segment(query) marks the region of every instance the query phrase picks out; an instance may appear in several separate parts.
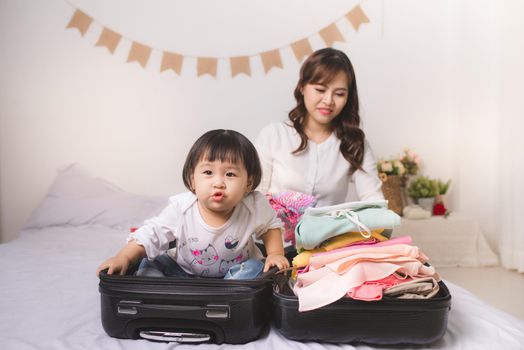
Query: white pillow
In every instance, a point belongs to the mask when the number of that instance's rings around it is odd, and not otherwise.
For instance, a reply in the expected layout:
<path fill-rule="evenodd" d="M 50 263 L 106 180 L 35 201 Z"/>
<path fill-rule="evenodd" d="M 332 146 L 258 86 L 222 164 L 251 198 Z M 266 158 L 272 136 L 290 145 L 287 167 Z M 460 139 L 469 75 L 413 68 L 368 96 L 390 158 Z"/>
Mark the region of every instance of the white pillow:
<path fill-rule="evenodd" d="M 23 228 L 42 228 L 50 226 L 62 226 L 66 225 L 77 226 L 98 224 L 113 228 L 127 229 L 141 225 L 144 220 L 157 214 L 168 204 L 168 196 L 148 196 L 131 194 L 104 180 L 94 176 L 77 164 L 72 164 L 58 171 L 57 177 L 40 205 L 35 209 Z"/>

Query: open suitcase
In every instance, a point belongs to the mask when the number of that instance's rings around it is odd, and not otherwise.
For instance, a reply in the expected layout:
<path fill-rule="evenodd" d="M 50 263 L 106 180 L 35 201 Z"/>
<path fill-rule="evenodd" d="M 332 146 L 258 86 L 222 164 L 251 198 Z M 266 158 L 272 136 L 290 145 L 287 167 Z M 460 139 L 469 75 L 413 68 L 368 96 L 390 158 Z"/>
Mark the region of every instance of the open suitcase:
<path fill-rule="evenodd" d="M 99 289 L 101 296 L 101 315 L 103 327 L 108 335 L 118 338 L 145 339 L 161 341 L 192 342 L 201 342 L 241 344 L 254 340 L 261 336 L 270 321 L 271 313 L 272 277 L 274 271 L 264 274 L 261 278 L 254 280 L 230 280 L 203 278 L 180 278 L 168 277 L 164 278 L 108 275 L 104 270 L 100 275 Z"/>
<path fill-rule="evenodd" d="M 401 299 L 384 297 L 381 301 L 369 302 L 343 298 L 334 303 L 315 310 L 303 312 L 298 312 L 298 300 L 287 283 L 287 276 L 277 275 L 276 281 L 273 292 L 273 317 L 275 328 L 287 338 L 300 341 L 316 341 L 332 343 L 355 343 L 359 342 L 374 344 L 427 344 L 437 341 L 446 333 L 448 312 L 451 304 L 451 297 L 448 289 L 443 282 L 439 282 L 439 293 L 430 299 Z"/>

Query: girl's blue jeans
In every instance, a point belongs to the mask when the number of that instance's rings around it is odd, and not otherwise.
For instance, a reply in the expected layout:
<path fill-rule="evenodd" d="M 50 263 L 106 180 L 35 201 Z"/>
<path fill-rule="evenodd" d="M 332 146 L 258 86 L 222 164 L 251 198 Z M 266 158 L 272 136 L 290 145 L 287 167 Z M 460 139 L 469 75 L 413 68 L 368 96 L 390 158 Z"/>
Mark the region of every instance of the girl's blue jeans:
<path fill-rule="evenodd" d="M 163 254 L 151 261 L 144 257 L 140 263 L 136 274 L 137 276 L 160 277 L 164 277 L 168 276 L 173 277 L 193 277 L 186 272 L 167 254 Z M 262 261 L 254 259 L 249 259 L 241 263 L 231 266 L 230 268 L 224 277 L 224 279 L 235 279 L 240 280 L 255 279 L 262 274 L 264 266 Z"/>

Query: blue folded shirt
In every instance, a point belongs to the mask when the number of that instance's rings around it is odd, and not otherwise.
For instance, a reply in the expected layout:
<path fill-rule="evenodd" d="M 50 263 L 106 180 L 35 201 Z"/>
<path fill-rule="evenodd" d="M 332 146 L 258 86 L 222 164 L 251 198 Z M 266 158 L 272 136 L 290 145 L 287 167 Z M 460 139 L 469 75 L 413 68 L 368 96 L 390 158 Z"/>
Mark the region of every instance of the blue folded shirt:
<path fill-rule="evenodd" d="M 391 229 L 396 226 L 400 225 L 400 216 L 388 209 L 386 200 L 381 200 L 377 201 L 370 201 L 350 202 L 337 205 L 318 208 L 308 208 L 297 225 L 295 229 L 296 249 L 312 249 L 316 247 L 326 240 L 335 236 L 349 232 L 361 232 L 364 238 L 370 237 L 370 230 L 383 229 Z"/>

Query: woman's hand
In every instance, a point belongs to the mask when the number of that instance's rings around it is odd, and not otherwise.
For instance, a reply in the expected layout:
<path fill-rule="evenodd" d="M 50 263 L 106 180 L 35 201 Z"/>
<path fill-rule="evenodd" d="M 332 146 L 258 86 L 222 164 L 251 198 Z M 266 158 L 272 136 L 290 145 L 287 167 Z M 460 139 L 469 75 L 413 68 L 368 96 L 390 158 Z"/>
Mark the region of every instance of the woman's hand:
<path fill-rule="evenodd" d="M 290 266 L 289 262 L 285 256 L 281 254 L 271 254 L 266 257 L 264 269 L 263 271 L 266 272 L 271 268 L 269 267 L 276 266 L 280 270 L 288 268 Z"/>

